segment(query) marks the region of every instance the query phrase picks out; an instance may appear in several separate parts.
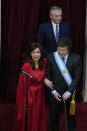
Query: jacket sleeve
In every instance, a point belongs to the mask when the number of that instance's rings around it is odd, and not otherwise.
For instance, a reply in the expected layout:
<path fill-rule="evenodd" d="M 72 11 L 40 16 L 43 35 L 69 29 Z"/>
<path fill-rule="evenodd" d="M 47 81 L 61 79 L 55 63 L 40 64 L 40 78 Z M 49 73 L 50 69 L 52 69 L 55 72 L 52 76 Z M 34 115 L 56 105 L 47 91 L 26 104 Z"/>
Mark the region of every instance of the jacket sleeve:
<path fill-rule="evenodd" d="M 73 73 L 72 82 L 68 90 L 71 94 L 76 88 L 80 80 L 81 75 L 82 71 L 82 65 L 80 59 L 80 57 L 78 57 L 74 64 Z"/>
<path fill-rule="evenodd" d="M 46 71 L 46 78 L 50 80 L 51 80 L 51 67 L 50 56 L 48 54 L 47 58 Z"/>
<path fill-rule="evenodd" d="M 45 43 L 45 38 L 43 26 L 44 25 L 40 24 L 39 27 L 37 35 L 37 42 L 40 43 L 43 49 L 44 55 L 47 56 L 47 51 L 44 45 Z"/>
<path fill-rule="evenodd" d="M 68 37 L 71 41 L 72 39 L 72 37 L 69 24 L 67 24 L 66 37 Z"/>
<path fill-rule="evenodd" d="M 51 79 L 52 75 L 52 64 L 50 60 L 51 59 L 51 55 L 48 55 L 47 58 L 46 71 L 46 78 L 51 81 L 52 81 L 52 77 Z M 48 87 L 49 91 L 52 91 L 56 89 L 52 88 L 54 89 L 49 88 Z"/>

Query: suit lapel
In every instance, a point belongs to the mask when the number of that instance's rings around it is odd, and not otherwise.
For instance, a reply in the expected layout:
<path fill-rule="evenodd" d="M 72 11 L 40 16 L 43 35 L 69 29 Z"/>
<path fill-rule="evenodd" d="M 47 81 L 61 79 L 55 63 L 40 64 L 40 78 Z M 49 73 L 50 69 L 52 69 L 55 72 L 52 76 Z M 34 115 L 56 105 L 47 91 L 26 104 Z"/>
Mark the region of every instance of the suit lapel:
<path fill-rule="evenodd" d="M 54 33 L 52 23 L 50 20 L 49 25 L 49 30 L 50 34 L 53 38 L 53 42 L 54 40 L 56 42 Z"/>
<path fill-rule="evenodd" d="M 60 23 L 59 26 L 59 37 L 60 39 L 62 32 L 61 34 L 62 30 L 62 23 Z"/>
<path fill-rule="evenodd" d="M 72 57 L 71 54 L 69 54 L 67 59 L 66 66 L 69 71 L 71 68 L 71 63 L 72 65 L 71 61 Z"/>
<path fill-rule="evenodd" d="M 53 38 L 53 42 L 54 40 L 56 43 L 56 41 L 53 29 L 52 22 L 50 20 L 48 24 L 49 24 L 48 28 L 49 26 L 49 30 L 50 36 L 54 37 Z M 61 37 L 62 31 L 62 21 L 59 25 L 59 39 Z"/>

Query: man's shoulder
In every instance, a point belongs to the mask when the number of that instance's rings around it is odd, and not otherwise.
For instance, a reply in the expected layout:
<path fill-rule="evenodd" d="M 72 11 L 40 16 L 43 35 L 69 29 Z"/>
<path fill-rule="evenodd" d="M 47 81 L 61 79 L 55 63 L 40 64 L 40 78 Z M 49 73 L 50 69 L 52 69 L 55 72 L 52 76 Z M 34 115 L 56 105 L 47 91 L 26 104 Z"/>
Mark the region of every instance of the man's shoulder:
<path fill-rule="evenodd" d="M 54 52 L 50 53 L 47 55 L 50 57 L 54 55 Z"/>
<path fill-rule="evenodd" d="M 47 55 L 47 59 L 52 60 L 53 56 L 54 58 L 54 53 L 50 53 Z"/>
<path fill-rule="evenodd" d="M 73 59 L 80 59 L 80 55 L 75 53 L 70 53 L 70 55 L 72 58 Z"/>
<path fill-rule="evenodd" d="M 80 57 L 80 55 L 75 53 L 70 53 L 70 55 L 72 55 L 74 57 Z"/>
<path fill-rule="evenodd" d="M 52 23 L 49 21 L 45 22 L 44 22 L 40 24 L 41 27 L 45 27 L 49 25 L 50 24 Z"/>
<path fill-rule="evenodd" d="M 63 20 L 60 24 L 61 27 L 61 25 L 64 26 L 69 26 L 69 23 L 68 23 L 64 21 Z"/>

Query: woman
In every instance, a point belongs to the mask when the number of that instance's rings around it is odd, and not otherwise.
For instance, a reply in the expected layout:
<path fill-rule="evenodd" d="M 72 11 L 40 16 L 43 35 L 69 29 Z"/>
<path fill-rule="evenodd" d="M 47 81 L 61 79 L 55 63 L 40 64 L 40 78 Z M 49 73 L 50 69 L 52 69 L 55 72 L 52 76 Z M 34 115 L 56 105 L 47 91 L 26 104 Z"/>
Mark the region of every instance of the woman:
<path fill-rule="evenodd" d="M 31 47 L 27 57 L 26 56 L 25 62 L 22 67 L 21 69 L 32 76 L 32 78 L 29 78 L 28 76 L 28 103 L 27 126 L 27 131 L 46 131 L 46 114 L 45 110 L 44 93 L 44 83 L 45 73 L 46 59 L 44 59 L 42 51 L 42 49 L 39 43 L 31 43 Z M 17 110 L 17 127 L 16 131 L 25 131 L 25 116 L 26 98 L 26 76 L 25 74 L 21 72 L 20 75 L 18 83 L 17 94 L 16 100 Z"/>

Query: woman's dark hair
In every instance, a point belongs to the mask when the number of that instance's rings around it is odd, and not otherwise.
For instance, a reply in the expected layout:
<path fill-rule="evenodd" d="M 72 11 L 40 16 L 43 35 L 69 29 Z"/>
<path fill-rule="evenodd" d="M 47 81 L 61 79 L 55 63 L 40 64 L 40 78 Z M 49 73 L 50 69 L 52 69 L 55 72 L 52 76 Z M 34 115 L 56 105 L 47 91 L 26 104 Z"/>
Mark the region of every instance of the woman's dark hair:
<path fill-rule="evenodd" d="M 42 48 L 40 44 L 36 42 L 32 42 L 28 52 L 26 53 L 23 63 L 28 62 L 31 64 L 33 70 L 34 68 L 35 70 L 35 64 L 33 60 L 32 59 L 31 53 L 34 49 L 39 48 L 40 52 L 41 52 L 41 56 L 38 62 L 39 64 L 39 69 L 43 69 L 44 61 L 44 57 Z"/>

